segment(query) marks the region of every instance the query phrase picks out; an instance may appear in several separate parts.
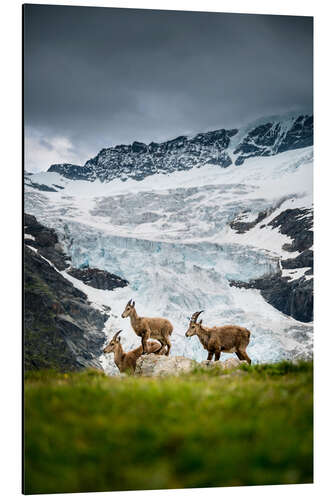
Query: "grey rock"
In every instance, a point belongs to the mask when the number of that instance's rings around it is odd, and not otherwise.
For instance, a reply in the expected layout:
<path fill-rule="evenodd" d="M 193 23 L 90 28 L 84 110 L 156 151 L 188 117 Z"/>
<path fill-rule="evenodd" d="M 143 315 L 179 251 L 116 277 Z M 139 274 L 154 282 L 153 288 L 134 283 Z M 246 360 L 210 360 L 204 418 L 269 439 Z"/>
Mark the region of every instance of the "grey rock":
<path fill-rule="evenodd" d="M 210 368 L 215 367 L 217 366 L 223 370 L 227 370 L 237 368 L 242 364 L 247 364 L 247 362 L 239 359 L 235 357 L 236 358 L 229 358 L 224 361 L 223 360 L 215 361 L 210 361 L 206 360 L 201 362 L 200 365 L 205 368 Z"/>
<path fill-rule="evenodd" d="M 189 170 L 195 167 L 201 167 L 207 164 L 214 164 L 226 169 L 232 164 L 231 151 L 238 155 L 235 161 L 235 165 L 242 165 L 247 158 L 258 156 L 270 156 L 285 151 L 313 145 L 313 116 L 301 115 L 286 123 L 281 116 L 281 122 L 268 122 L 252 128 L 237 144 L 237 129 L 220 129 L 198 134 L 194 137 L 180 136 L 174 139 L 160 143 L 152 142 L 148 144 L 135 141 L 130 145 L 123 144 L 101 150 L 97 155 L 86 162 L 84 166 L 74 165 L 65 163 L 50 165 L 49 172 L 56 172 L 69 179 L 93 181 L 97 179 L 103 182 L 109 182 L 116 178 L 121 178 L 124 182 L 128 179 L 142 180 L 146 177 L 157 173 L 166 174 L 176 171 Z M 231 140 L 235 136 L 236 145 L 231 146 Z M 26 175 L 27 184 L 30 176 Z"/>
<path fill-rule="evenodd" d="M 146 377 L 157 376 L 174 376 L 189 372 L 199 365 L 196 361 L 182 356 L 161 356 L 154 354 L 142 355 L 137 362 L 135 373 L 135 375 L 148 376 Z"/>
<path fill-rule="evenodd" d="M 24 258 L 24 357 L 25 369 L 31 369 L 52 368 L 63 371 L 70 370 L 77 370 L 89 367 L 103 369 L 98 359 L 105 343 L 104 324 L 109 316 L 91 306 L 85 293 L 75 287 L 57 270 L 66 267 L 68 257 L 63 253 L 56 232 L 38 223 L 35 217 L 26 214 L 24 221 L 26 234 L 32 235 L 35 239 L 28 238 L 25 245 Z"/>
<path fill-rule="evenodd" d="M 70 268 L 67 272 L 72 276 L 82 281 L 86 284 L 95 288 L 105 290 L 111 290 L 122 287 L 126 287 L 129 283 L 128 281 L 118 276 L 107 271 L 94 268 L 85 267 L 78 269 L 74 268 Z"/>

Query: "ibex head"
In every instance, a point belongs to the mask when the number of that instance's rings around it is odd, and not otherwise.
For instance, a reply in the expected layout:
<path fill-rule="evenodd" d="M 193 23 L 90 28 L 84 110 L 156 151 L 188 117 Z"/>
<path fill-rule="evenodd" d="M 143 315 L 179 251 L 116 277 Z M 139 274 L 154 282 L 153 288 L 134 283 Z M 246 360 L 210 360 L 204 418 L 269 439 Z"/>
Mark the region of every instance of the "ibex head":
<path fill-rule="evenodd" d="M 119 334 L 120 334 L 122 330 L 119 330 L 113 337 L 109 343 L 103 350 L 104 353 L 109 353 L 114 352 L 117 345 L 118 343 L 119 345 L 121 338 L 120 340 Z"/>
<path fill-rule="evenodd" d="M 131 301 L 133 300 L 131 298 L 128 303 L 127 303 L 123 312 L 121 316 L 124 318 L 128 317 L 133 310 L 135 306 L 135 301 Z"/>
<path fill-rule="evenodd" d="M 201 319 L 198 323 L 197 320 L 198 316 L 204 311 L 202 310 L 203 311 L 196 312 L 193 314 L 190 320 L 189 326 L 185 334 L 186 337 L 190 337 L 198 334 L 199 329 L 202 323 L 202 321 Z"/>

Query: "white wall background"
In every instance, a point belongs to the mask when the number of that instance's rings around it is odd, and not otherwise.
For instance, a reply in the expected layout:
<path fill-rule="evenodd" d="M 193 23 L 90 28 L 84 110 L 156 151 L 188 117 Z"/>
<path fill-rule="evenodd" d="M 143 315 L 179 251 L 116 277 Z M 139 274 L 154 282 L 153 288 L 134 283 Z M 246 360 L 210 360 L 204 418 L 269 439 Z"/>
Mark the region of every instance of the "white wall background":
<path fill-rule="evenodd" d="M 315 248 L 316 260 L 315 305 L 315 365 L 316 369 L 315 398 L 315 457 L 315 485 L 306 485 L 267 487 L 255 487 L 200 490 L 168 490 L 156 492 L 138 492 L 79 494 L 74 498 L 103 498 L 144 500 L 161 499 L 201 499 L 208 495 L 216 499 L 225 494 L 229 500 L 244 498 L 260 500 L 301 497 L 305 500 L 316 498 L 328 498 L 331 490 L 332 434 L 330 427 L 333 419 L 331 394 L 333 338 L 331 319 L 332 247 L 330 243 L 332 223 L 331 188 L 333 184 L 332 145 L 332 67 L 331 60 L 333 3 L 308 0 L 280 0 L 276 2 L 253 0 L 176 0 L 86 1 L 53 0 L 49 2 L 36 0 L 30 3 L 143 8 L 297 15 L 315 15 L 315 179 Z M 5 499 L 19 498 L 21 485 L 21 316 L 21 239 L 20 234 L 21 212 L 21 2 L 17 0 L 2 0 L 1 5 L 1 80 L 1 118 L 0 122 L 2 143 L 1 152 L 1 257 L 1 303 L 2 309 L 1 348 L 1 462 L 0 469 L 2 473 L 1 492 Z M 43 496 L 54 500 L 70 497 L 66 495 Z"/>

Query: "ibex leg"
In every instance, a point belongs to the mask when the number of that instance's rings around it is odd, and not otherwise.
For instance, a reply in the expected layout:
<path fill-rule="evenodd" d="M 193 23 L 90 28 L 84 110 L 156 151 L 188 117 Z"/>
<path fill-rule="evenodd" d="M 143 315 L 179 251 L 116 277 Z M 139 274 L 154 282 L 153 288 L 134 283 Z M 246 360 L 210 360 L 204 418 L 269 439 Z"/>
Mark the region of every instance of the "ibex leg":
<path fill-rule="evenodd" d="M 151 335 L 147 332 L 142 335 L 142 347 L 143 351 L 142 354 L 148 354 L 148 340 L 150 336 Z"/>
<path fill-rule="evenodd" d="M 167 338 L 165 342 L 166 342 L 167 348 L 166 356 L 169 356 L 170 351 L 171 347 L 171 342 L 169 338 Z"/>
<path fill-rule="evenodd" d="M 159 355 L 164 354 L 165 349 L 165 345 L 162 340 L 158 340 L 158 341 L 161 345 L 161 347 L 156 351 L 156 355 L 157 354 Z"/>
<path fill-rule="evenodd" d="M 218 361 L 220 358 L 221 353 L 222 352 L 218 351 L 216 352 L 215 353 L 215 361 Z"/>
<path fill-rule="evenodd" d="M 215 352 L 209 352 L 207 359 L 209 361 L 211 361 L 213 357 L 214 353 Z"/>
<path fill-rule="evenodd" d="M 247 361 L 249 365 L 251 364 L 251 360 L 247 354 L 245 350 L 241 350 L 240 352 L 243 357 L 244 358 L 242 359 Z"/>
<path fill-rule="evenodd" d="M 236 351 L 236 354 L 239 359 L 240 360 L 244 360 L 245 359 L 243 355 L 242 355 L 240 351 Z"/>

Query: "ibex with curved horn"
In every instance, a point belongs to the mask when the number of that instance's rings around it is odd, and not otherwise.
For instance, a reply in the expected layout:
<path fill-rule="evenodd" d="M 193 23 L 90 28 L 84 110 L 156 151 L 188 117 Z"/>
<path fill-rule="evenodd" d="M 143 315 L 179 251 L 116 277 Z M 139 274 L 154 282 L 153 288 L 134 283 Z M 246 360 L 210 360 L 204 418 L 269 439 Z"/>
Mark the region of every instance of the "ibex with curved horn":
<path fill-rule="evenodd" d="M 190 320 L 189 326 L 185 336 L 189 337 L 197 335 L 202 345 L 208 352 L 208 360 L 212 360 L 214 353 L 215 355 L 215 361 L 219 360 L 221 352 L 230 353 L 236 353 L 236 354 L 240 360 L 245 360 L 251 365 L 251 360 L 247 354 L 246 349 L 249 343 L 250 337 L 250 331 L 245 328 L 234 325 L 229 325 L 218 327 L 215 326 L 211 328 L 202 325 L 202 319 L 197 323 L 198 316 L 204 311 L 198 311 L 193 314 Z"/>
<path fill-rule="evenodd" d="M 143 354 L 148 353 L 147 342 L 150 337 L 158 340 L 161 344 L 161 348 L 157 355 L 163 352 L 166 345 L 166 351 L 165 353 L 168 357 L 171 347 L 170 336 L 173 330 L 173 326 L 170 321 L 164 318 L 151 318 L 138 316 L 135 307 L 135 302 L 131 299 L 127 304 L 122 314 L 122 318 L 130 317 L 132 327 L 136 334 L 141 337 L 142 341 Z"/>
<path fill-rule="evenodd" d="M 142 346 L 141 346 L 126 353 L 123 349 L 121 343 L 121 339 L 119 336 L 122 330 L 119 330 L 113 337 L 107 346 L 103 350 L 104 353 L 114 353 L 114 360 L 120 372 L 124 372 L 133 373 L 135 372 L 136 365 L 138 358 L 142 355 L 143 351 Z M 157 353 L 161 348 L 160 343 L 153 341 L 148 342 L 148 353 Z"/>

